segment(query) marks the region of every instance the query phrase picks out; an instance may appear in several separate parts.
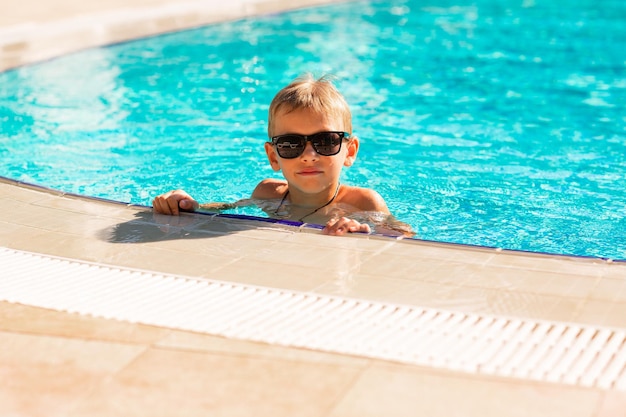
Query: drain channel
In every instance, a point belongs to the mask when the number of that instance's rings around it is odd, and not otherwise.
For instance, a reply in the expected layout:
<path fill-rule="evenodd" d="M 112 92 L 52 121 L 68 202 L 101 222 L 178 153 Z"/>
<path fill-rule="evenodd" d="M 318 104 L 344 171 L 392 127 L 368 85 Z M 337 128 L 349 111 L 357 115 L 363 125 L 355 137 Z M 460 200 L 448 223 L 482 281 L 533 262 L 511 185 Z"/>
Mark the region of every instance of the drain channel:
<path fill-rule="evenodd" d="M 626 335 L 624 331 L 584 325 L 483 315 L 373 302 L 365 300 L 321 295 L 208 280 L 200 280 L 76 261 L 0 248 L 0 300 L 106 318 L 205 333 L 233 338 L 375 358 L 459 371 L 607 389 L 626 390 Z"/>

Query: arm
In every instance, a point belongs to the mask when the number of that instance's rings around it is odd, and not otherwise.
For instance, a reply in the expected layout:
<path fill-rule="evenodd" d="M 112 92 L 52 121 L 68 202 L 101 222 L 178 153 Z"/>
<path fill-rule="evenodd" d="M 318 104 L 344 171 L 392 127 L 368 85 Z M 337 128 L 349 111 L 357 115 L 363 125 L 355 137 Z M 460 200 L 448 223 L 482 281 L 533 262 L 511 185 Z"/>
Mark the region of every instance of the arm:
<path fill-rule="evenodd" d="M 356 220 L 345 217 L 342 217 L 337 219 L 332 219 L 328 221 L 322 231 L 323 234 L 331 235 L 336 236 L 340 236 L 345 234 L 349 232 L 353 233 L 358 232 L 367 233 L 371 233 L 371 229 L 368 223 L 361 223 Z"/>
<path fill-rule="evenodd" d="M 212 211 L 217 211 L 231 209 L 241 206 L 250 205 L 250 200 L 246 199 L 233 203 L 212 203 L 200 204 L 192 197 L 183 190 L 174 190 L 157 196 L 153 201 L 153 207 L 154 211 L 160 214 L 173 215 L 179 215 L 181 211 L 186 212 L 192 212 L 201 209 Z M 275 179 L 265 179 L 257 185 L 251 197 L 253 199 L 269 199 L 276 198 L 286 191 L 287 181 Z"/>
<path fill-rule="evenodd" d="M 331 219 L 326 224 L 322 232 L 329 235 L 342 235 L 349 232 L 352 233 L 358 232 L 365 233 L 371 233 L 373 228 L 375 233 L 396 236 L 414 237 L 415 235 L 410 225 L 396 220 L 391 214 L 387 214 L 384 219 L 370 219 L 369 222 L 362 222 L 356 219 L 345 217 Z M 380 215 L 382 213 L 378 212 L 376 214 Z"/>
<path fill-rule="evenodd" d="M 348 187 L 346 196 L 342 199 L 342 203 L 350 205 L 353 209 L 355 214 L 354 218 L 346 217 L 336 218 L 329 220 L 323 230 L 323 233 L 331 235 L 342 235 L 349 232 L 353 232 L 371 233 L 373 228 L 376 233 L 411 237 L 415 235 L 410 226 L 395 219 L 391 214 L 385 201 L 379 193 L 370 189 L 355 187 Z"/>
<path fill-rule="evenodd" d="M 360 187 L 345 186 L 341 201 L 342 204 L 352 207 L 354 212 L 359 212 L 372 211 L 385 213 L 389 213 L 388 207 L 380 194 L 374 190 Z M 347 217 L 331 218 L 326 224 L 322 232 L 329 235 L 335 235 L 339 236 L 349 232 L 353 232 L 371 233 L 371 229 L 370 225 L 366 223 L 362 223 L 355 219 Z"/>
<path fill-rule="evenodd" d="M 269 178 L 261 181 L 255 188 L 251 196 L 252 199 L 265 200 L 280 198 L 287 190 L 287 182 L 284 180 Z"/>

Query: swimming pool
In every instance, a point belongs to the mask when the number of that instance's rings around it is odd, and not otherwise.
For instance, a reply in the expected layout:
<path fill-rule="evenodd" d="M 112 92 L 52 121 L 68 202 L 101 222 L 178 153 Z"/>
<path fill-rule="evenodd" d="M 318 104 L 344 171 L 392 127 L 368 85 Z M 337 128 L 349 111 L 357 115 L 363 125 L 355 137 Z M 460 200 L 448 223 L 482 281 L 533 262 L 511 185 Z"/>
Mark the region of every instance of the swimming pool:
<path fill-rule="evenodd" d="M 624 52 L 626 7 L 621 1 L 586 2 L 479 1 L 445 2 L 355 2 L 248 19 L 91 50 L 0 74 L 0 175 L 71 192 L 142 204 L 164 190 L 182 187 L 203 201 L 230 201 L 247 196 L 258 180 L 275 174 L 268 168 L 262 148 L 265 137 L 267 107 L 275 91 L 301 72 L 334 73 L 354 112 L 355 133 L 363 140 L 357 164 L 346 171 L 343 181 L 373 187 L 380 191 L 397 217 L 413 225 L 420 238 L 525 250 L 626 259 L 625 137 L 623 108 L 626 101 L 625 56 Z"/>

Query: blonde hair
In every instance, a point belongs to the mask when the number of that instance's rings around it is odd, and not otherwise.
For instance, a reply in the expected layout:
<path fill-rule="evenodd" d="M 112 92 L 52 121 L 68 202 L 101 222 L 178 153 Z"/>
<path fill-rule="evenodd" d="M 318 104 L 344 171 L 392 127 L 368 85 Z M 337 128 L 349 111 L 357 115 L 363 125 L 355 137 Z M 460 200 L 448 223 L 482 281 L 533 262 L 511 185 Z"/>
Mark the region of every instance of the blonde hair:
<path fill-rule="evenodd" d="M 268 135 L 272 137 L 274 126 L 274 119 L 279 112 L 284 110 L 288 113 L 296 110 L 305 109 L 311 110 L 317 113 L 339 118 L 343 120 L 344 124 L 344 128 L 348 133 L 352 133 L 351 113 L 349 107 L 342 94 L 337 90 L 329 76 L 325 76 L 315 80 L 312 74 L 306 74 L 297 78 L 278 92 L 270 104 L 268 118 Z"/>

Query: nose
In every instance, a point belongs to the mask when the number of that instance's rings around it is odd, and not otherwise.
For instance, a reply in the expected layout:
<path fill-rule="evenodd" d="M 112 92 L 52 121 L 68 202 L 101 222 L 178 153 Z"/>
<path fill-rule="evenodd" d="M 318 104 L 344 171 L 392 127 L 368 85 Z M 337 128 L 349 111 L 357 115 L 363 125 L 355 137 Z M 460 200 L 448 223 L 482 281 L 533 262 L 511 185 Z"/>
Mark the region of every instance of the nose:
<path fill-rule="evenodd" d="M 306 144 L 305 148 L 301 156 L 302 161 L 306 161 L 317 160 L 319 157 L 319 155 L 315 150 L 312 145 L 310 141 L 307 141 Z"/>

